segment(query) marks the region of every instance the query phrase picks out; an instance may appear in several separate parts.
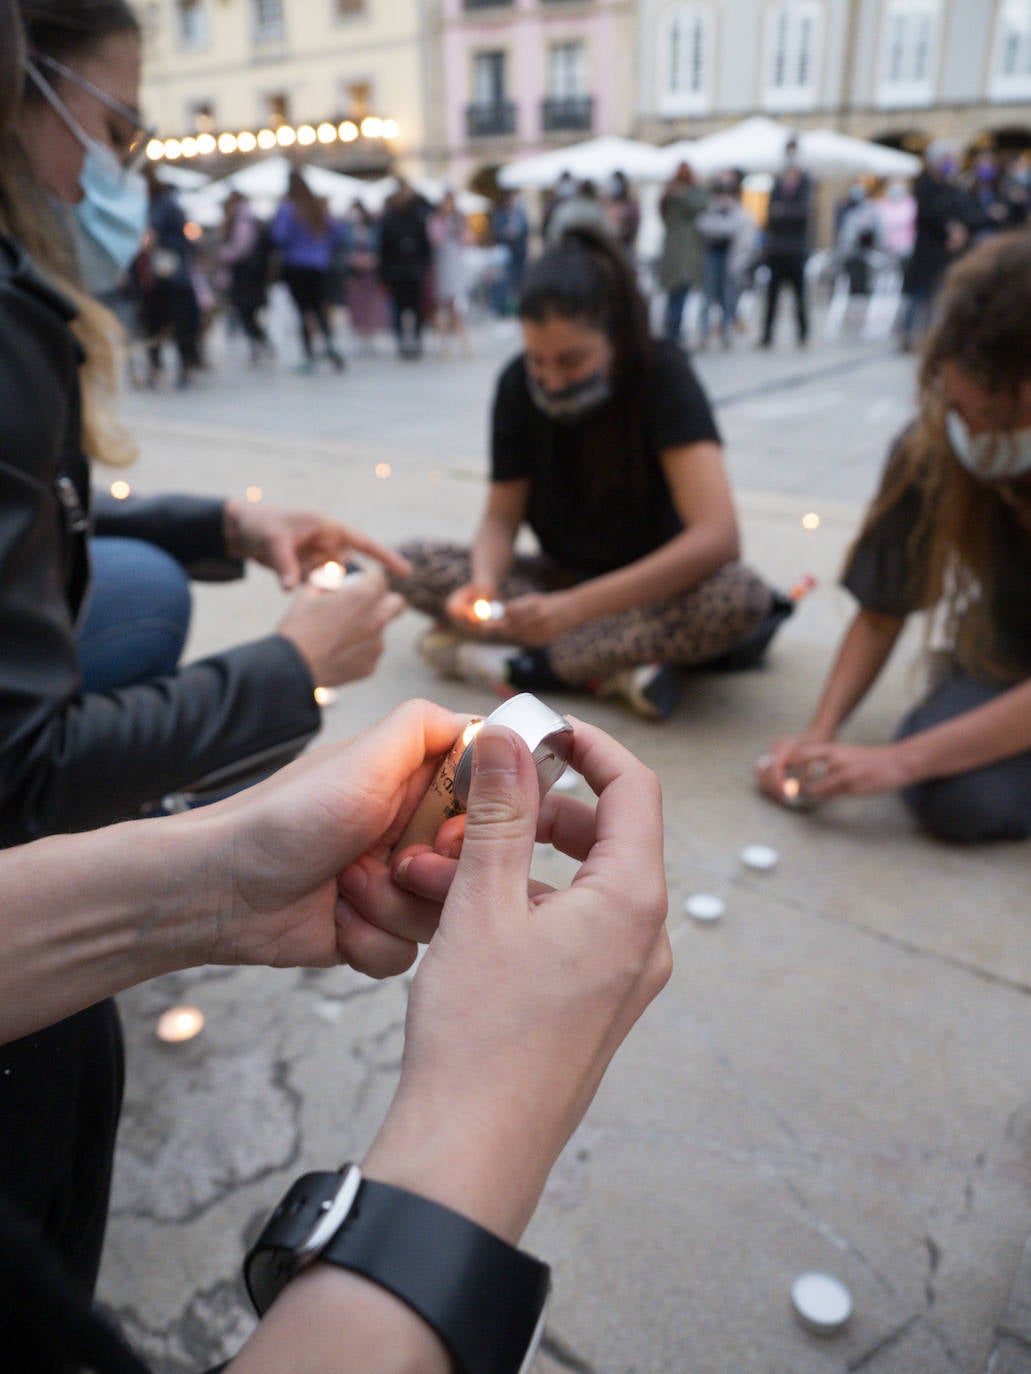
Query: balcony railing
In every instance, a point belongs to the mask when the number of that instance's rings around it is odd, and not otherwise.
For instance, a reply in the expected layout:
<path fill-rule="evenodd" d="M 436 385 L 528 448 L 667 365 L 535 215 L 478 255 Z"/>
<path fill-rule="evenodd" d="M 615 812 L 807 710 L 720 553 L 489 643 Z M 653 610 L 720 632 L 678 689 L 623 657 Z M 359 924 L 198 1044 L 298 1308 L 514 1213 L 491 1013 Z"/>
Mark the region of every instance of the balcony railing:
<path fill-rule="evenodd" d="M 514 134 L 516 126 L 516 106 L 514 101 L 503 100 L 490 103 L 474 103 L 466 106 L 466 121 L 468 138 L 474 138 L 497 136 L 508 136 Z"/>
<path fill-rule="evenodd" d="M 594 99 L 590 96 L 576 96 L 578 97 L 545 98 L 541 103 L 541 129 L 546 132 L 571 131 L 589 131 L 593 126 L 593 113 Z"/>

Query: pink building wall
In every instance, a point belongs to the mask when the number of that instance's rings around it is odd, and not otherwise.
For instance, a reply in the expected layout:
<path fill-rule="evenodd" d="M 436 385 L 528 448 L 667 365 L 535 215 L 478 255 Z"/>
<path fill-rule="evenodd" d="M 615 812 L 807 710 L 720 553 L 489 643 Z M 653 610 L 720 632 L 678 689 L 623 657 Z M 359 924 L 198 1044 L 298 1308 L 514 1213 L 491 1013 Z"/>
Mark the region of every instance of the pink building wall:
<path fill-rule="evenodd" d="M 462 0 L 445 0 L 443 48 L 446 125 L 450 155 L 449 179 L 462 185 L 479 166 L 498 160 L 499 143 L 507 160 L 603 133 L 627 133 L 630 109 L 621 110 L 617 85 L 611 78 L 616 70 L 620 19 L 613 0 L 599 0 L 589 11 L 568 15 L 561 0 L 516 0 L 512 7 L 484 11 L 464 10 Z M 587 91 L 594 99 L 592 128 L 581 132 L 541 133 L 541 101 L 548 96 L 548 49 L 551 43 L 579 39 L 587 44 Z M 473 100 L 473 57 L 476 52 L 502 48 L 508 53 L 507 98 L 516 105 L 516 135 L 504 141 L 489 137 L 468 139 L 466 127 L 466 108 Z"/>

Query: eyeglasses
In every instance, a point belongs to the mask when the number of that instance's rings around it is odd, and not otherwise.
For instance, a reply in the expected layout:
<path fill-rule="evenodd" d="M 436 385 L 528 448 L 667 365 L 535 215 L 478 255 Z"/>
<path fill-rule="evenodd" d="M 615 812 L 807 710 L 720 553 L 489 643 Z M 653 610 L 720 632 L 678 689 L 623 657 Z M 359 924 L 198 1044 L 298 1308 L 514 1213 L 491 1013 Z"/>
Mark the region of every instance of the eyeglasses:
<path fill-rule="evenodd" d="M 156 133 L 156 126 L 146 124 L 139 110 L 118 100 L 73 69 L 56 59 L 41 53 L 33 53 L 34 62 L 59 74 L 92 96 L 125 121 L 131 129 L 131 133 L 118 156 L 124 170 L 137 170 L 145 158 L 147 146 Z M 33 67 L 28 63 L 30 75 Z"/>

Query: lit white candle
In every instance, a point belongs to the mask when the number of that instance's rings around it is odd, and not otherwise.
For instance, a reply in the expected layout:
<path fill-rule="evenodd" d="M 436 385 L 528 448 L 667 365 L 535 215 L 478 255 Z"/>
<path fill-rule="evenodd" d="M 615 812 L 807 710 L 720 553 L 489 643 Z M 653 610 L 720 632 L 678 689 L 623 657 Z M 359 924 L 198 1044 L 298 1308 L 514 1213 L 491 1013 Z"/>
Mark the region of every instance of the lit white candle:
<path fill-rule="evenodd" d="M 157 1038 L 166 1043 L 180 1043 L 192 1039 L 202 1031 L 205 1020 L 204 1015 L 198 1008 L 189 1006 L 172 1007 L 164 1012 L 157 1022 L 156 1031 Z"/>
<path fill-rule="evenodd" d="M 310 573 L 308 580 L 311 585 L 321 590 L 336 590 L 342 586 L 347 576 L 347 571 L 339 562 L 329 561 Z"/>

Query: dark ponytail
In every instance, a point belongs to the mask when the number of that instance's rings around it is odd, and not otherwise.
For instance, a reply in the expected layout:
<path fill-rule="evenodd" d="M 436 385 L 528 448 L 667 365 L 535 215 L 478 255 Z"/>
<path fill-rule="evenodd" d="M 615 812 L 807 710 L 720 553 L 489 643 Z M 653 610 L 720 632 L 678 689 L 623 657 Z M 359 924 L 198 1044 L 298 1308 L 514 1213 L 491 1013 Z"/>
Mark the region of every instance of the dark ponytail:
<path fill-rule="evenodd" d="M 647 305 L 638 287 L 633 264 L 617 242 L 602 231 L 586 226 L 568 228 L 558 242 L 529 265 L 520 294 L 519 317 L 540 324 L 553 317 L 580 323 L 604 333 L 614 348 L 616 386 L 644 377 L 652 354 Z"/>

